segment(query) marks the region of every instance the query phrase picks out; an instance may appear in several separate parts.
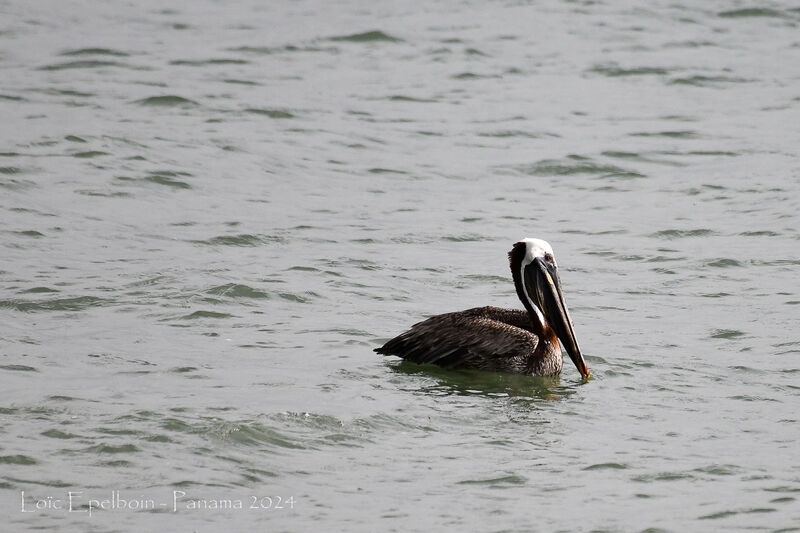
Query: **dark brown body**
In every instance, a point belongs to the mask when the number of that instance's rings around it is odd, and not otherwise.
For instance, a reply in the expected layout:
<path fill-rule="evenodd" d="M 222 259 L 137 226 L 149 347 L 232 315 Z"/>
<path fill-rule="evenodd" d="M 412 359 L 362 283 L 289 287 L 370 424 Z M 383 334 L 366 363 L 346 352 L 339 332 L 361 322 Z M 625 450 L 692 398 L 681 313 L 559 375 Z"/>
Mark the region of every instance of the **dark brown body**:
<path fill-rule="evenodd" d="M 558 340 L 552 329 L 540 326 L 532 320 L 528 311 L 490 307 L 480 307 L 463 311 L 438 315 L 416 324 L 375 351 L 381 354 L 398 356 L 405 360 L 421 364 L 434 364 L 444 367 L 469 368 L 543 376 L 558 375 L 562 369 L 562 356 Z"/>

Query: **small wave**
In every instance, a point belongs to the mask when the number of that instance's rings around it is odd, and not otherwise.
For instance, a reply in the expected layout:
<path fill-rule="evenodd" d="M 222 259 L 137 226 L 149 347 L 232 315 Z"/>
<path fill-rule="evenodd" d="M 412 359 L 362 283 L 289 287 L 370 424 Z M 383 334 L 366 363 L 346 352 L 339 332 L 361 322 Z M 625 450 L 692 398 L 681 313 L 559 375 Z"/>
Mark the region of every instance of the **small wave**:
<path fill-rule="evenodd" d="M 9 365 L 0 365 L 0 369 L 5 370 L 11 371 L 32 372 L 37 372 L 39 371 L 35 368 L 27 365 L 11 364 Z"/>
<path fill-rule="evenodd" d="M 141 451 L 135 444 L 122 444 L 118 445 L 102 444 L 89 447 L 86 451 L 95 453 L 106 454 L 122 454 L 133 453 Z"/>
<path fill-rule="evenodd" d="M 197 67 L 219 65 L 239 65 L 248 64 L 249 62 L 241 59 L 219 58 L 211 58 L 213 59 L 193 60 L 174 60 L 169 62 L 170 65 L 179 66 L 190 66 Z"/>
<path fill-rule="evenodd" d="M 614 64 L 607 65 L 597 65 L 589 70 L 591 72 L 601 74 L 610 77 L 623 77 L 632 76 L 655 75 L 664 75 L 669 73 L 668 69 L 657 67 L 638 67 L 624 68 Z"/>
<path fill-rule="evenodd" d="M 34 287 L 20 291 L 21 294 L 28 294 L 49 293 L 56 293 L 60 291 L 47 287 L 42 286 L 38 286 Z"/>
<path fill-rule="evenodd" d="M 557 138 L 561 136 L 557 134 L 549 132 L 540 132 L 520 130 L 499 130 L 495 131 L 478 133 L 478 136 L 483 137 L 512 138 L 513 137 L 537 139 L 544 138 Z"/>
<path fill-rule="evenodd" d="M 25 455 L 17 454 L 19 455 L 10 455 L 0 456 L 0 464 L 25 465 L 33 465 L 38 463 L 35 459 L 29 456 Z"/>
<path fill-rule="evenodd" d="M 711 338 L 722 339 L 732 339 L 739 338 L 745 336 L 744 332 L 738 330 L 724 329 L 716 329 L 710 336 Z"/>
<path fill-rule="evenodd" d="M 690 151 L 686 152 L 686 155 L 695 156 L 717 156 L 734 157 L 742 155 L 736 152 L 722 151 L 718 151 L 710 150 L 708 151 Z M 668 153 L 667 151 L 663 153 Z"/>
<path fill-rule="evenodd" d="M 235 315 L 233 315 L 226 313 L 211 311 L 199 310 L 192 313 L 179 317 L 180 320 L 192 320 L 210 318 L 216 319 L 223 318 L 231 318 Z"/>
<path fill-rule="evenodd" d="M 172 106 L 177 107 L 191 107 L 199 105 L 198 103 L 190 99 L 175 95 L 163 95 L 159 96 L 154 96 L 134 101 L 136 104 L 148 106 L 161 106 L 168 107 Z"/>
<path fill-rule="evenodd" d="M 583 468 L 584 471 L 603 470 L 616 470 L 627 469 L 630 467 L 626 464 L 622 463 L 608 462 L 610 463 L 600 463 L 591 465 Z"/>
<path fill-rule="evenodd" d="M 719 268 L 739 267 L 743 265 L 737 260 L 729 258 L 720 258 L 718 259 L 712 260 L 706 263 L 707 266 Z"/>
<path fill-rule="evenodd" d="M 198 369 L 197 367 L 187 366 L 185 367 L 177 367 L 170 369 L 170 372 L 177 373 L 189 373 L 197 371 Z"/>
<path fill-rule="evenodd" d="M 741 469 L 735 465 L 717 464 L 713 464 L 708 466 L 695 469 L 695 472 L 703 473 L 715 476 L 727 476 L 734 475 L 739 473 Z"/>
<path fill-rule="evenodd" d="M 25 230 L 23 231 L 16 231 L 12 233 L 16 233 L 15 234 L 27 237 L 36 238 L 40 238 L 45 236 L 44 234 L 38 231 L 34 230 Z"/>
<path fill-rule="evenodd" d="M 248 113 L 267 116 L 274 119 L 288 119 L 295 118 L 295 115 L 288 111 L 280 109 L 268 108 L 246 108 L 244 111 Z"/>
<path fill-rule="evenodd" d="M 697 517 L 701 520 L 718 519 L 726 518 L 740 514 L 767 513 L 777 511 L 773 508 L 749 508 L 751 509 L 739 510 L 726 510 Z M 787 532 L 792 530 L 783 530 Z"/>
<path fill-rule="evenodd" d="M 474 234 L 465 234 L 463 235 L 446 235 L 442 237 L 442 241 L 455 242 L 477 242 L 491 240 L 489 236 Z"/>
<path fill-rule="evenodd" d="M 214 287 L 206 291 L 206 293 L 219 296 L 223 296 L 231 298 L 266 299 L 270 298 L 269 294 L 260 290 L 241 284 L 228 283 L 226 284 Z"/>
<path fill-rule="evenodd" d="M 95 151 L 85 151 L 74 153 L 71 156 L 77 158 L 88 159 L 106 155 L 111 155 L 107 152 L 94 150 Z"/>
<path fill-rule="evenodd" d="M 390 101 L 400 102 L 419 103 L 433 103 L 438 101 L 434 99 L 412 97 L 404 95 L 393 95 L 386 98 Z"/>
<path fill-rule="evenodd" d="M 463 72 L 458 74 L 451 76 L 452 79 L 459 80 L 473 80 L 486 79 L 499 78 L 499 75 L 491 74 L 480 74 L 472 72 Z"/>
<path fill-rule="evenodd" d="M 297 303 L 308 303 L 312 300 L 307 296 L 318 296 L 317 294 L 310 291 L 308 291 L 302 295 L 300 294 L 284 292 L 278 294 L 279 297 L 286 300 Z"/>
<path fill-rule="evenodd" d="M 517 486 L 526 484 L 528 480 L 525 476 L 511 474 L 513 475 L 483 479 L 474 479 L 459 481 L 456 484 L 467 485 L 486 485 L 494 487 L 508 485 Z"/>
<path fill-rule="evenodd" d="M 50 429 L 52 430 L 47 430 L 41 433 L 41 435 L 51 438 L 62 439 L 68 439 L 79 438 L 79 436 L 71 433 L 64 432 L 60 430 L 56 429 Z"/>
<path fill-rule="evenodd" d="M 744 83 L 753 81 L 753 80 L 742 78 L 726 76 L 715 76 L 696 75 L 692 76 L 675 78 L 667 82 L 671 85 L 685 85 L 701 87 L 710 87 L 724 83 Z"/>
<path fill-rule="evenodd" d="M 687 472 L 659 472 L 661 473 L 639 475 L 632 478 L 635 481 L 648 483 L 658 481 L 668 481 L 691 480 L 695 479 L 695 476 Z"/>
<path fill-rule="evenodd" d="M 59 54 L 62 56 L 72 56 L 95 55 L 101 55 L 121 57 L 126 57 L 131 54 L 117 50 L 106 48 L 82 48 L 78 49 L 65 50 Z"/>
<path fill-rule="evenodd" d="M 488 54 L 482 51 L 475 48 L 468 48 L 464 50 L 465 55 L 469 55 L 487 57 L 488 57 Z"/>
<path fill-rule="evenodd" d="M 722 18 L 752 18 L 757 17 L 780 18 L 786 17 L 785 13 L 780 11 L 768 8 L 741 8 L 743 9 L 728 10 L 717 13 L 718 16 Z"/>
<path fill-rule="evenodd" d="M 670 239 L 710 236 L 717 233 L 710 229 L 701 228 L 701 229 L 684 230 L 672 229 L 659 231 L 650 235 L 650 237 Z"/>
<path fill-rule="evenodd" d="M 99 60 L 75 60 L 77 61 L 72 61 L 48 65 L 39 67 L 39 70 L 48 71 L 55 71 L 73 69 L 102 68 L 105 67 L 127 67 L 129 66 L 115 61 Z"/>
<path fill-rule="evenodd" d="M 699 40 L 688 40 L 684 41 L 669 42 L 664 45 L 665 48 L 692 48 L 711 47 L 718 46 L 717 44 L 711 41 Z"/>
<path fill-rule="evenodd" d="M 228 48 L 227 51 L 234 52 L 240 52 L 261 55 L 268 55 L 285 52 L 293 53 L 296 52 L 331 52 L 335 53 L 339 51 L 339 47 L 331 46 L 322 47 L 318 46 L 308 46 L 286 45 L 284 46 L 275 47 L 257 46 L 243 46 Z"/>
<path fill-rule="evenodd" d="M 368 169 L 368 172 L 372 174 L 392 174 L 407 175 L 408 172 L 400 170 L 376 167 Z"/>
<path fill-rule="evenodd" d="M 180 189 L 190 189 L 191 185 L 187 182 L 176 179 L 178 177 L 187 177 L 192 175 L 189 172 L 177 171 L 161 170 L 163 171 L 151 171 L 143 180 L 143 181 Z"/>
<path fill-rule="evenodd" d="M 402 42 L 402 39 L 397 38 L 378 30 L 374 30 L 361 33 L 331 37 L 330 41 L 351 42 Z"/>
<path fill-rule="evenodd" d="M 146 181 L 175 188 L 184 189 L 190 189 L 191 187 L 188 183 L 176 180 L 165 176 L 157 175 L 152 175 L 143 179 Z"/>
<path fill-rule="evenodd" d="M 572 155 L 564 159 L 558 160 L 546 159 L 531 165 L 517 167 L 517 170 L 525 174 L 541 176 L 564 176 L 585 174 L 621 177 L 644 177 L 644 175 L 638 172 L 614 165 L 597 163 L 588 158 L 583 156 Z"/>
<path fill-rule="evenodd" d="M 268 243 L 280 243 L 284 241 L 283 237 L 267 235 L 239 234 L 237 235 L 224 235 L 218 236 L 205 240 L 195 240 L 190 242 L 197 244 L 201 244 L 215 246 L 257 246 Z"/>
<path fill-rule="evenodd" d="M 255 81 L 229 78 L 227 79 L 221 80 L 225 83 L 242 85 L 257 86 L 261 85 L 261 84 Z"/>
<path fill-rule="evenodd" d="M 628 134 L 631 136 L 640 137 L 662 137 L 684 139 L 695 139 L 701 137 L 697 132 L 689 130 L 674 130 L 672 131 L 648 132 L 637 132 Z"/>
<path fill-rule="evenodd" d="M 0 300 L 0 308 L 8 308 L 22 312 L 57 311 L 82 311 L 94 307 L 99 307 L 105 304 L 105 300 L 100 298 L 89 296 L 64 298 L 37 301 L 23 300 Z"/>

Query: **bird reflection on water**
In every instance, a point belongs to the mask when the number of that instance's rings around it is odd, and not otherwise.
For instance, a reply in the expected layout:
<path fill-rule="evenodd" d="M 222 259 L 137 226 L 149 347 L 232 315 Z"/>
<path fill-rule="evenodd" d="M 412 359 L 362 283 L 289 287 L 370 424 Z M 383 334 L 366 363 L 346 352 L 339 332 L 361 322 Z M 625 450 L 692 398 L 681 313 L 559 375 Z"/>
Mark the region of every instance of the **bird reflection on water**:
<path fill-rule="evenodd" d="M 448 369 L 433 365 L 422 365 L 403 361 L 398 363 L 388 363 L 394 372 L 430 378 L 435 382 L 421 386 L 415 385 L 414 390 L 427 394 L 439 396 L 449 396 L 453 395 L 470 396 L 474 395 L 492 397 L 527 398 L 551 401 L 561 400 L 569 397 L 577 392 L 576 383 L 563 385 L 559 376 L 532 376 L 510 373 L 495 372 L 467 369 Z"/>

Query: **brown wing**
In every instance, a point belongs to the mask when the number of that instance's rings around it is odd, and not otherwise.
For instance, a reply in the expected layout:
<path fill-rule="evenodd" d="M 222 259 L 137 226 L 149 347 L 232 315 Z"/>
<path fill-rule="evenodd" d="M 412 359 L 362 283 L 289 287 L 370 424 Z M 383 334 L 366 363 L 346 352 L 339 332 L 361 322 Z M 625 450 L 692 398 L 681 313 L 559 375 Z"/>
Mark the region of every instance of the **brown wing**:
<path fill-rule="evenodd" d="M 445 367 L 460 367 L 523 372 L 539 339 L 524 327 L 530 322 L 525 311 L 508 310 L 490 307 L 485 307 L 435 316 L 417 324 L 374 351 L 386 355 L 396 355 L 406 360 L 421 364 L 434 364 Z"/>

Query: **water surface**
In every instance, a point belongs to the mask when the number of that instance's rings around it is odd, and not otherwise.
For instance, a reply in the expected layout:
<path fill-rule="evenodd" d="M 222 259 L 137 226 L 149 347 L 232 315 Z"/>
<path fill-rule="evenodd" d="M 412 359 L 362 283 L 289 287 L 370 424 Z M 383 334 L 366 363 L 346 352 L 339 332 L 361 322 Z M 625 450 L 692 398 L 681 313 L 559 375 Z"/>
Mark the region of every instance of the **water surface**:
<path fill-rule="evenodd" d="M 615 2 L 5 2 L 0 4 L 0 508 L 13 531 L 284 530 L 796 531 L 799 523 L 800 12 L 795 4 L 653 3 L 637 8 Z M 547 238 L 555 249 L 580 344 L 594 378 L 585 384 L 567 362 L 559 379 L 419 368 L 375 355 L 371 349 L 428 315 L 488 304 L 519 307 L 509 276 L 506 253 L 518 238 Z M 154 501 L 153 509 L 94 509 L 92 514 L 34 507 L 36 502 L 75 496 L 76 511 L 88 510 L 87 500 Z M 210 508 L 240 499 L 245 509 Z"/>

